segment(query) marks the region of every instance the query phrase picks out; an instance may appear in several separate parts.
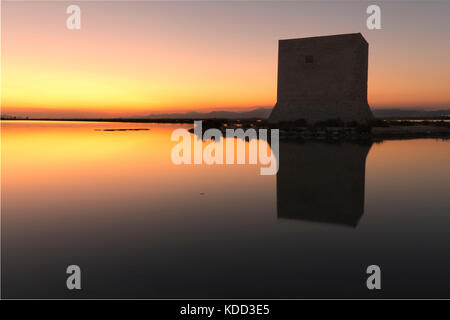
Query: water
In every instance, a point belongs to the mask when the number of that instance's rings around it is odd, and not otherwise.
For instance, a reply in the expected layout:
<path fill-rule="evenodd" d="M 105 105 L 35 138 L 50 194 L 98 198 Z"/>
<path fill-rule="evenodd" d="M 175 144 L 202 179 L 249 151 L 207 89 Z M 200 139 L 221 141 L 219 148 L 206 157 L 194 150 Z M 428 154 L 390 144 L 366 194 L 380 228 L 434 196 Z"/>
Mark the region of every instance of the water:
<path fill-rule="evenodd" d="M 450 141 L 428 139 L 390 141 L 369 145 L 307 143 L 303 144 L 282 142 L 280 146 L 280 170 L 277 176 L 260 176 L 260 165 L 173 165 L 169 154 L 176 143 L 169 140 L 172 130 L 184 125 L 77 122 L 34 122 L 2 121 L 2 213 L 2 296 L 8 298 L 367 298 L 399 298 L 450 297 Z M 372 264 L 380 265 L 382 274 L 382 290 L 374 292 L 366 289 L 366 267 Z M 82 291 L 66 290 L 66 267 L 72 264 L 80 265 L 82 272 Z M 98 131 L 107 128 L 149 128 L 149 131 Z"/>

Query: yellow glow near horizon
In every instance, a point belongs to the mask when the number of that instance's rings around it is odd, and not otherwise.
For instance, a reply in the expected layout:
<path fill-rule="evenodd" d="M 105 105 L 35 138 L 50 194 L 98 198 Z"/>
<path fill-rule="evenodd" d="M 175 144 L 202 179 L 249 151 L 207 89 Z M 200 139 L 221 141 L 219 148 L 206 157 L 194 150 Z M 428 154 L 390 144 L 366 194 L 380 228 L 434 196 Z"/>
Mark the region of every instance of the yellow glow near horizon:
<path fill-rule="evenodd" d="M 74 32 L 65 28 L 65 2 L 2 2 L 2 113 L 17 115 L 62 116 L 79 114 L 114 115 L 142 115 L 155 112 L 204 111 L 220 108 L 272 107 L 276 101 L 277 71 L 277 39 L 361 31 L 357 20 L 350 19 L 360 11 L 353 6 L 344 14 L 338 15 L 325 24 L 315 19 L 323 14 L 323 4 L 301 3 L 181 3 L 137 2 L 127 6 L 121 2 L 87 2 L 82 5 L 82 29 Z M 450 51 L 450 43 L 442 40 L 433 25 L 438 19 L 428 21 L 415 31 L 413 42 L 406 27 L 400 4 L 389 4 L 400 18 L 383 30 L 364 34 L 370 44 L 368 97 L 371 107 L 444 107 L 450 105 L 450 66 L 447 56 Z M 417 4 L 410 4 L 418 17 L 425 8 Z M 441 11 L 437 6 L 433 6 L 437 16 Z"/>

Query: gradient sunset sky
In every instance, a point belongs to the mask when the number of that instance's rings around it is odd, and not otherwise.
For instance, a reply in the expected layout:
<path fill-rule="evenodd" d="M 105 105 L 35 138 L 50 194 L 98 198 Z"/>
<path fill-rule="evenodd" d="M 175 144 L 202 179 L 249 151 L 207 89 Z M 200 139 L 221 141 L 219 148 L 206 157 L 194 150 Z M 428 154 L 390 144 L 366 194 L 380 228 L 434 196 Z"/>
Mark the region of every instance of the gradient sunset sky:
<path fill-rule="evenodd" d="M 229 2 L 207 1 L 135 1 L 2 1 L 1 25 L 2 65 L 2 114 L 25 116 L 128 116 L 162 112 L 203 111 L 234 108 L 238 110 L 261 106 L 273 106 L 276 101 L 278 39 L 361 32 L 369 43 L 369 103 L 372 108 L 399 107 L 450 108 L 450 1 L 345 1 L 233 1 Z M 366 30 L 366 7 L 371 4 L 378 4 L 382 11 L 382 30 Z M 81 6 L 81 30 L 67 30 L 66 25 L 66 7 L 72 3 Z"/>

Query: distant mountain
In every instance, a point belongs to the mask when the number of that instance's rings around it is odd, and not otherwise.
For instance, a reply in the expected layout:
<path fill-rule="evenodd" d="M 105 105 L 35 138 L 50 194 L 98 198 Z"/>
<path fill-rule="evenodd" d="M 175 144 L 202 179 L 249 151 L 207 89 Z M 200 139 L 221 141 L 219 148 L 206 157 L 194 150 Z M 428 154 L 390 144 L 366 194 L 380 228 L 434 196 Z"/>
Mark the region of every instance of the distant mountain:
<path fill-rule="evenodd" d="M 261 107 L 250 111 L 241 112 L 225 111 L 214 111 L 205 113 L 197 112 L 152 114 L 143 117 L 150 119 L 214 119 L 212 118 L 221 119 L 267 119 L 272 111 L 272 108 L 265 107 Z M 425 119 L 430 118 L 443 118 L 450 117 L 450 109 L 435 110 L 415 109 L 401 109 L 392 108 L 388 109 L 371 109 L 375 117 L 380 118 L 414 119 L 415 118 L 419 119 L 421 118 Z"/>
<path fill-rule="evenodd" d="M 378 118 L 406 118 L 404 119 L 411 118 L 441 118 L 450 117 L 450 109 L 435 110 L 413 109 L 372 109 L 374 116 Z"/>
<path fill-rule="evenodd" d="M 155 114 L 150 114 L 144 118 L 157 119 L 214 119 L 212 118 L 221 119 L 264 119 L 268 118 L 271 112 L 272 108 L 266 108 L 262 107 L 249 111 L 242 112 L 222 111 L 214 111 L 206 113 L 195 112 L 179 113 Z"/>
<path fill-rule="evenodd" d="M 11 115 L 1 114 L 1 120 L 19 120 L 28 119 L 28 117 L 16 116 Z"/>
<path fill-rule="evenodd" d="M 2 113 L 1 118 L 3 120 L 12 120 L 17 118 L 15 116 L 7 115 L 3 115 Z"/>

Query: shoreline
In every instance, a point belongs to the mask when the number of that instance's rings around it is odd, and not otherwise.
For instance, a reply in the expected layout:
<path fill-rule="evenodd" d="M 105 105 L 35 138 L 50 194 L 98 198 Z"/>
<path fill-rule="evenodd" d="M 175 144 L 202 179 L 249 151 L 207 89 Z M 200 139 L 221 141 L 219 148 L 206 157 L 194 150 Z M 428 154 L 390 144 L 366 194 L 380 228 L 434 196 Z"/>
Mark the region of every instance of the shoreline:
<path fill-rule="evenodd" d="M 450 123 L 441 121 L 436 122 L 426 121 L 401 121 L 379 120 L 379 119 L 369 124 L 362 124 L 352 123 L 346 124 L 335 120 L 331 120 L 320 124 L 310 125 L 303 122 L 289 122 L 273 124 L 262 121 L 230 121 L 224 122 L 215 120 L 211 121 L 205 121 L 202 125 L 203 132 L 208 129 L 212 128 L 219 129 L 226 136 L 226 129 L 243 129 L 244 131 L 248 129 L 255 129 L 257 134 L 259 129 L 279 129 L 279 140 L 300 141 L 349 142 L 379 142 L 385 140 L 400 140 L 426 138 L 437 139 L 450 139 Z M 193 127 L 189 131 L 193 133 Z"/>
<path fill-rule="evenodd" d="M 208 129 L 213 128 L 219 129 L 224 135 L 227 129 L 254 129 L 257 131 L 260 129 L 280 129 L 280 140 L 313 141 L 338 142 L 341 141 L 368 141 L 377 142 L 385 140 L 400 140 L 426 138 L 435 139 L 450 139 L 450 122 L 446 122 L 442 120 L 424 120 L 420 119 L 406 120 L 378 119 L 370 124 L 345 124 L 336 120 L 331 120 L 320 124 L 310 125 L 303 122 L 287 122 L 276 124 L 271 124 L 259 119 L 232 120 L 224 119 L 198 119 L 203 121 L 202 124 L 203 132 Z M 42 118 L 40 119 L 1 119 L 2 122 L 15 121 L 49 121 L 82 122 L 137 123 L 192 124 L 196 119 L 134 119 L 112 118 L 91 119 L 87 118 L 55 119 Z M 193 128 L 188 131 L 193 132 Z"/>

